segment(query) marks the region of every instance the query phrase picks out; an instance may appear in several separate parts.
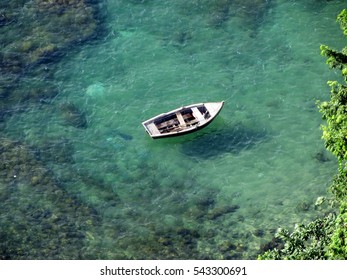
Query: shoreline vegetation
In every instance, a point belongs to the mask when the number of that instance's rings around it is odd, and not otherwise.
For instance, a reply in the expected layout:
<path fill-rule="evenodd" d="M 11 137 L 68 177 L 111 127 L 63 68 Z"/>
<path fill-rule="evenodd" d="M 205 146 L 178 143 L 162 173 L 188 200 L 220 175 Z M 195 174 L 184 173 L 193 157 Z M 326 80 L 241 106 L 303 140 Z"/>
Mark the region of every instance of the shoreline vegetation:
<path fill-rule="evenodd" d="M 285 229 L 278 229 L 273 244 L 273 248 L 258 257 L 259 260 L 340 260 L 347 259 L 347 45 L 340 52 L 326 45 L 321 45 L 321 55 L 326 56 L 328 67 L 341 71 L 343 82 L 333 81 L 327 81 L 331 89 L 330 100 L 317 102 L 318 107 L 323 120 L 327 123 L 321 126 L 323 133 L 322 138 L 325 142 L 326 149 L 332 153 L 338 160 L 338 172 L 335 176 L 330 187 L 333 197 L 329 203 L 339 206 L 339 211 L 328 213 L 323 217 L 317 219 L 306 225 L 297 225 L 292 233 Z M 344 34 L 347 38 L 347 9 L 345 9 L 336 17 Z M 325 198 L 318 198 L 316 205 L 324 202 Z"/>

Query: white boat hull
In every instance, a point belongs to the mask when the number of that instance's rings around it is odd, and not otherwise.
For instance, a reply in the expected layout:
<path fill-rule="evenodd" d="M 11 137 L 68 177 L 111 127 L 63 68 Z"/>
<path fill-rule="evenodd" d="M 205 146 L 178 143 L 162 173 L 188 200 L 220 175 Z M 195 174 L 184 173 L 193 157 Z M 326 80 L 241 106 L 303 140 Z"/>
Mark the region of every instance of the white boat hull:
<path fill-rule="evenodd" d="M 219 113 L 223 107 L 224 101 L 219 102 L 215 102 L 199 103 L 186 106 L 176 109 L 166 113 L 161 114 L 147 120 L 142 123 L 147 133 L 154 139 L 159 138 L 170 137 L 177 136 L 193 132 L 202 128 L 210 124 L 213 120 Z"/>

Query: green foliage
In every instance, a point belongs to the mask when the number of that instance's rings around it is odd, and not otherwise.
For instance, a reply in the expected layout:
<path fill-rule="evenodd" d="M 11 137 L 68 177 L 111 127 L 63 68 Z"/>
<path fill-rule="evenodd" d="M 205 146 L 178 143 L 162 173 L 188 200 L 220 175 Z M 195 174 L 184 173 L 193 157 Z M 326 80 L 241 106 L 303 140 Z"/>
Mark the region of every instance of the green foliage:
<path fill-rule="evenodd" d="M 327 58 L 327 64 L 332 68 L 334 68 L 342 70 L 342 73 L 344 77 L 346 77 L 347 71 L 346 67 L 347 63 L 347 47 L 343 48 L 341 51 L 337 51 L 325 45 L 320 45 L 321 55 L 326 56 Z M 337 19 L 344 34 L 345 35 L 347 36 L 347 9 L 345 9 L 338 15 Z"/>
<path fill-rule="evenodd" d="M 347 62 L 347 56 L 344 52 L 340 52 L 333 49 L 325 45 L 320 45 L 321 55 L 325 56 L 329 59 L 327 59 L 327 64 L 332 68 L 336 68 L 342 70 L 344 66 Z"/>
<path fill-rule="evenodd" d="M 347 259 L 347 202 L 343 202 L 345 203 L 342 203 L 340 209 L 340 213 L 337 218 L 336 221 L 335 226 L 335 230 L 332 235 L 331 241 L 328 247 L 328 250 L 327 255 L 328 259 Z"/>
<path fill-rule="evenodd" d="M 338 15 L 337 20 L 340 24 L 341 28 L 343 31 L 344 35 L 346 35 L 347 37 L 347 10 L 345 9 Z"/>
<path fill-rule="evenodd" d="M 335 219 L 334 215 L 331 214 L 323 218 L 317 219 L 307 225 L 297 225 L 292 233 L 285 229 L 279 229 L 275 237 L 282 239 L 284 243 L 284 248 L 280 250 L 276 249 L 266 252 L 257 259 L 264 260 L 268 260 L 272 259 L 281 260 L 322 260 L 327 258 L 327 246 L 330 242 L 330 238 L 333 232 Z"/>
<path fill-rule="evenodd" d="M 340 212 L 336 220 L 333 235 L 332 233 L 331 241 L 328 247 L 327 255 L 328 259 L 347 259 L 347 178 L 346 171 L 341 168 L 339 174 L 335 177 L 332 185 L 331 190 L 335 196 L 335 198 L 340 204 Z"/>
<path fill-rule="evenodd" d="M 347 159 L 347 87 L 343 85 L 339 84 L 335 81 L 333 82 L 332 81 L 328 82 L 331 88 L 331 97 L 330 101 L 322 102 L 318 105 L 323 119 L 326 120 L 327 124 L 322 126 L 323 134 L 323 139 L 325 140 L 325 144 L 326 148 L 334 154 L 339 160 L 343 160 Z"/>
<path fill-rule="evenodd" d="M 326 121 L 326 125 L 322 125 L 323 134 L 322 138 L 324 139 L 326 148 L 334 154 L 338 159 L 340 163 L 347 160 L 347 86 L 340 84 L 336 81 L 329 81 L 328 84 L 331 88 L 330 100 L 318 104 L 319 109 L 322 114 L 322 118 Z M 340 69 L 345 82 L 347 82 L 347 48 L 345 48 L 341 51 L 334 50 L 327 46 L 323 45 L 319 48 L 321 49 L 321 54 L 327 57 L 327 63 L 331 68 Z M 337 19 L 345 35 L 347 35 L 347 10 L 345 9 L 338 15 Z"/>
<path fill-rule="evenodd" d="M 347 177 L 344 172 L 340 171 L 335 177 L 332 184 L 330 188 L 335 197 L 335 198 L 338 202 L 343 203 L 345 200 L 346 202 L 347 194 Z"/>
<path fill-rule="evenodd" d="M 336 200 L 340 203 L 340 212 L 336 220 L 330 243 L 328 247 L 327 256 L 328 259 L 347 259 L 347 167 L 346 163 L 347 161 L 347 86 L 335 82 L 328 82 L 331 88 L 330 101 L 320 103 L 319 106 L 323 118 L 328 123 L 322 127 L 323 131 L 323 137 L 326 147 L 339 159 L 339 173 L 334 179 L 331 190 L 334 195 Z M 330 67 L 340 69 L 345 82 L 347 84 L 347 46 L 340 52 L 333 50 L 326 46 L 321 46 L 321 50 L 323 55 L 327 56 L 327 63 Z M 338 15 L 337 20 L 340 24 L 343 33 L 347 36 L 347 10 L 345 9 Z"/>

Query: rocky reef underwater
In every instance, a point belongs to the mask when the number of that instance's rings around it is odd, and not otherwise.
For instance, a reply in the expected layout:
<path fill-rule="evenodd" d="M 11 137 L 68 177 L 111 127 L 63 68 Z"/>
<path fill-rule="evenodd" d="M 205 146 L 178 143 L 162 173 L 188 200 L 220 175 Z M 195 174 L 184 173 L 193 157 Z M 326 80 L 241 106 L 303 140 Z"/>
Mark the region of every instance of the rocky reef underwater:
<path fill-rule="evenodd" d="M 0 189 L 1 203 L 3 207 L 0 221 L 1 229 L 0 259 L 72 259 L 87 258 L 81 251 L 86 234 L 86 228 L 94 225 L 96 216 L 93 209 L 77 201 L 65 192 L 53 173 L 47 166 L 47 162 L 66 163 L 71 161 L 71 152 L 72 146 L 63 139 L 54 139 L 50 141 L 43 141 L 41 146 L 35 146 L 25 143 L 25 139 L 13 138 L 6 129 L 8 119 L 14 114 L 23 114 L 32 108 L 48 105 L 60 92 L 54 81 L 55 64 L 68 52 L 87 42 L 92 42 L 102 34 L 104 16 L 100 7 L 104 1 L 92 0 L 5 0 L 0 2 L 0 39 L 2 46 L 0 53 Z M 83 129 L 87 125 L 84 113 L 73 104 L 62 103 L 57 107 L 65 124 Z"/>

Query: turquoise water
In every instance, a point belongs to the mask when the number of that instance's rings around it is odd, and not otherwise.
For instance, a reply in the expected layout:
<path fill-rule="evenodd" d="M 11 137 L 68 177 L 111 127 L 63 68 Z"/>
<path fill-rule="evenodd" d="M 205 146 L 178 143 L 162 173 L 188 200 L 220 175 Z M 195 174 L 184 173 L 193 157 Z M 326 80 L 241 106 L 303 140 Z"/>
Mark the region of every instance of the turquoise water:
<path fill-rule="evenodd" d="M 345 6 L 343 1 L 206 1 L 158 1 L 125 1 L 109 0 L 95 5 L 101 12 L 103 29 L 97 37 L 64 49 L 63 56 L 30 68 L 14 82 L 16 91 L 23 94 L 42 82 L 42 76 L 35 73 L 41 67 L 50 74 L 44 79 L 56 93 L 48 99 L 10 103 L 1 121 L 3 163 L 0 180 L 0 199 L 4 210 L 1 214 L 1 258 L 44 259 L 253 259 L 272 240 L 278 227 L 293 229 L 295 224 L 308 222 L 330 210 L 314 206 L 316 198 L 327 195 L 327 188 L 336 170 L 336 161 L 325 151 L 319 127 L 322 122 L 315 104 L 317 99 L 328 99 L 329 90 L 325 81 L 339 77 L 325 65 L 325 60 L 319 53 L 320 43 L 340 48 L 346 44 L 335 18 Z M 191 103 L 226 100 L 225 106 L 216 120 L 208 127 L 196 133 L 172 139 L 152 140 L 144 131 L 141 122 L 157 114 Z M 4 104 L 9 101 L 4 97 L 0 101 Z"/>

